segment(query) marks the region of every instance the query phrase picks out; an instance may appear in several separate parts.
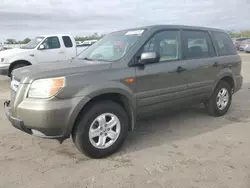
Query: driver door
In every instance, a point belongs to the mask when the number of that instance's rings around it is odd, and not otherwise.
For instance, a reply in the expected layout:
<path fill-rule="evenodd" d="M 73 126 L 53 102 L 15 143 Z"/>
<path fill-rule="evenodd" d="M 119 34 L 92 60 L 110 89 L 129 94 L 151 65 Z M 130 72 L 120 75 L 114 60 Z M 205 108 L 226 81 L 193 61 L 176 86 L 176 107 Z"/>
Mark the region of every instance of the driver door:
<path fill-rule="evenodd" d="M 65 53 L 60 43 L 60 41 L 58 37 L 56 36 L 52 36 L 54 37 L 50 37 L 46 38 L 42 44 L 44 47 L 44 49 L 40 49 L 36 50 L 35 54 L 34 55 L 38 63 L 44 63 L 57 62 L 62 61 L 66 59 Z"/>
<path fill-rule="evenodd" d="M 137 88 L 136 94 L 138 109 L 138 115 L 142 116 L 150 114 L 155 111 L 178 104 L 178 102 L 185 101 L 185 97 L 188 95 L 187 90 L 188 84 L 186 71 L 178 72 L 178 67 L 183 67 L 184 69 L 186 65 L 185 62 L 180 59 L 180 30 L 167 30 L 165 31 L 161 31 L 157 33 L 144 45 L 142 49 L 139 53 L 151 51 L 158 52 L 160 55 L 160 61 L 154 63 L 136 66 L 136 82 Z"/>

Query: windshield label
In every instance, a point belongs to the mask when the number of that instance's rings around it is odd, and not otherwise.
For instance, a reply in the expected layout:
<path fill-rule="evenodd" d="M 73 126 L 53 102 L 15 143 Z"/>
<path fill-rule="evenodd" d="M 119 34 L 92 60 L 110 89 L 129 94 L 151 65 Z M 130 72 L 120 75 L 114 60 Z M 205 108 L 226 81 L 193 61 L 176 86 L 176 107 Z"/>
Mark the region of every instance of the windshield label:
<path fill-rule="evenodd" d="M 133 31 L 129 31 L 124 35 L 143 35 L 141 34 L 145 31 L 143 30 L 135 30 Z"/>

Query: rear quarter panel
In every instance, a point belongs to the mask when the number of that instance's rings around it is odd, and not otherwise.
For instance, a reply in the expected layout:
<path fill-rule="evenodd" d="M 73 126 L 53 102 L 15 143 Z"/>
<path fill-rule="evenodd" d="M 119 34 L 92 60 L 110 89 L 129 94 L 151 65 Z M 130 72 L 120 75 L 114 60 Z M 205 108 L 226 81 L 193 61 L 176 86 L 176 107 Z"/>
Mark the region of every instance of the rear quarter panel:
<path fill-rule="evenodd" d="M 218 75 L 216 75 L 216 77 L 214 81 L 214 88 L 215 88 L 218 82 L 223 78 L 227 76 L 231 76 L 234 81 L 234 85 L 236 86 L 236 78 L 239 76 L 241 76 L 241 73 L 242 61 L 239 55 L 237 54 L 238 55 L 222 56 L 218 57 L 217 56 L 216 61 L 218 61 L 220 65 L 220 71 Z"/>

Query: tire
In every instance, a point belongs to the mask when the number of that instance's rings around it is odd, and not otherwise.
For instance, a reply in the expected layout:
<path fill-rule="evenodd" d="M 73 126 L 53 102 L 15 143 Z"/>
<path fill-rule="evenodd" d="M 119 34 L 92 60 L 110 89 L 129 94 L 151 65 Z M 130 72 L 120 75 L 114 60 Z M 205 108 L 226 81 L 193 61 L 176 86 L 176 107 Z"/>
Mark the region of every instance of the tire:
<path fill-rule="evenodd" d="M 127 136 L 128 132 L 128 117 L 124 109 L 118 104 L 114 102 L 110 101 L 102 101 L 94 103 L 84 111 L 85 113 L 76 124 L 72 133 L 72 138 L 74 143 L 79 151 L 92 158 L 103 158 L 108 156 L 114 153 L 121 147 L 125 140 Z M 99 136 L 97 141 L 97 137 L 91 139 L 90 133 L 90 129 L 92 130 L 96 130 L 100 131 L 100 127 L 93 129 L 94 125 L 96 125 L 92 123 L 97 122 L 96 127 L 101 121 L 96 120 L 97 117 L 104 116 L 105 114 L 111 115 L 116 116 L 120 123 L 118 123 L 114 126 L 116 131 L 120 132 L 117 138 L 112 141 L 108 136 L 105 140 L 109 143 L 113 142 L 113 144 L 108 147 L 104 148 L 97 148 L 102 146 L 96 146 L 92 143 L 99 143 L 99 139 L 102 139 L 100 134 Z M 110 133 L 106 127 L 101 130 L 103 132 L 102 136 Z M 104 123 L 107 124 L 109 123 Z M 114 130 L 109 130 L 112 131 Z"/>
<path fill-rule="evenodd" d="M 226 82 L 221 80 L 217 85 L 212 95 L 208 101 L 204 103 L 209 115 L 212 116 L 217 117 L 222 116 L 226 114 L 231 105 L 232 97 L 232 89 L 230 85 Z M 217 105 L 217 101 L 219 100 L 218 96 L 219 92 L 225 91 L 225 90 L 227 91 L 228 97 L 227 103 L 221 103 L 224 105 Z M 223 106 L 224 108 L 221 107 Z"/>
<path fill-rule="evenodd" d="M 13 70 L 26 66 L 27 66 L 27 64 L 21 63 L 15 65 L 10 69 L 9 73 L 9 77 L 13 76 L 12 75 Z"/>

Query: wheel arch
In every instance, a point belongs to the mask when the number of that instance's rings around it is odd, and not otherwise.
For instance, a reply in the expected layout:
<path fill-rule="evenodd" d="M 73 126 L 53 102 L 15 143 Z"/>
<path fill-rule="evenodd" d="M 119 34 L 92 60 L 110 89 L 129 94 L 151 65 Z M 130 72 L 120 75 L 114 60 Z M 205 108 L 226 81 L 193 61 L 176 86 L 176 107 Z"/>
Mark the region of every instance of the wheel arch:
<path fill-rule="evenodd" d="M 234 79 L 230 76 L 224 76 L 224 77 L 220 79 L 220 81 L 224 81 L 230 85 L 234 92 L 235 87 L 235 83 Z"/>
<path fill-rule="evenodd" d="M 82 103 L 79 103 L 80 106 L 78 106 L 76 112 L 72 113 L 74 117 L 71 120 L 70 127 L 68 128 L 68 132 L 71 133 L 74 131 L 74 127 L 75 129 L 77 123 L 88 108 L 95 103 L 99 101 L 103 101 L 103 100 L 107 101 L 111 101 L 115 102 L 119 104 L 123 107 L 129 118 L 129 131 L 131 131 L 134 129 L 136 118 L 136 114 L 135 109 L 132 103 L 132 102 L 127 96 L 120 92 L 109 92 L 107 93 L 99 93 L 95 95 L 91 95 L 91 97 L 86 101 Z"/>
<path fill-rule="evenodd" d="M 218 84 L 220 81 L 224 81 L 230 85 L 233 91 L 235 90 L 235 88 L 236 84 L 235 79 L 233 75 L 233 74 L 226 73 L 226 74 L 221 75 L 217 81 L 214 87 L 215 88 Z"/>
<path fill-rule="evenodd" d="M 9 67 L 8 74 L 9 77 L 10 75 L 10 74 L 14 66 L 18 64 L 23 64 L 28 65 L 26 66 L 32 65 L 29 61 L 25 60 L 17 60 L 13 62 L 12 62 Z"/>

